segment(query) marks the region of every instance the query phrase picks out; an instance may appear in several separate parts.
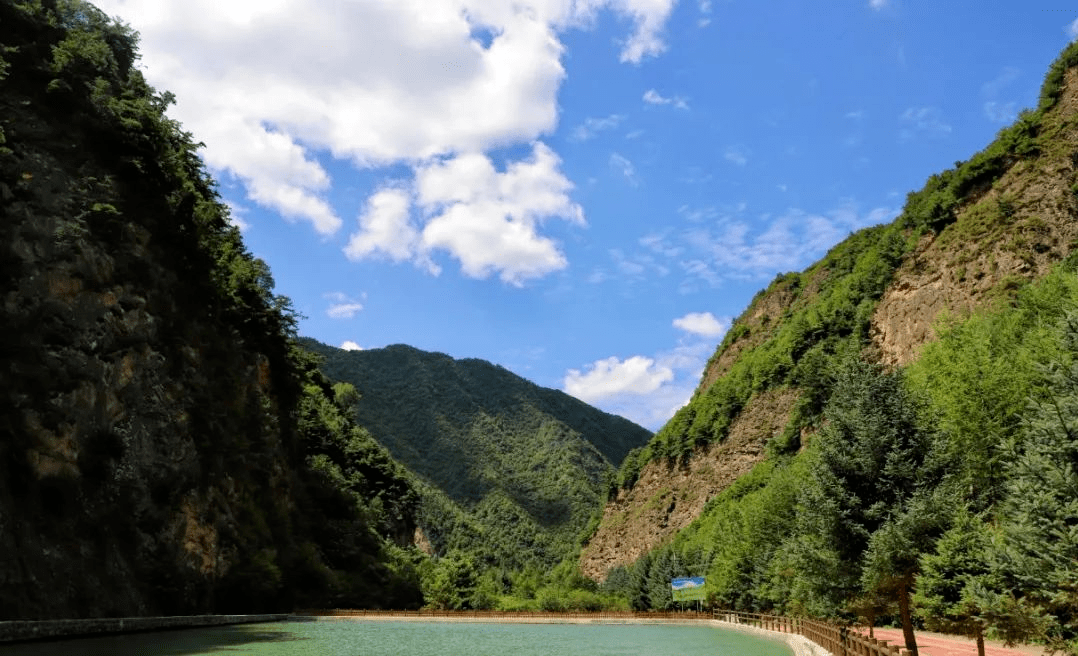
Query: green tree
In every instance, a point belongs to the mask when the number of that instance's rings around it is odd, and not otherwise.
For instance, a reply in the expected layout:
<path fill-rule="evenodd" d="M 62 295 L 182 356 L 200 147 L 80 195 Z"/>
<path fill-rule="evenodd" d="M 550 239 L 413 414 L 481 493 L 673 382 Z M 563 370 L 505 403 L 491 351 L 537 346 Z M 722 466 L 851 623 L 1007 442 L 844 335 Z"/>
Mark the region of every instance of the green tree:
<path fill-rule="evenodd" d="M 1078 314 L 1070 314 L 1061 326 L 1061 337 L 1070 355 L 1046 370 L 1050 386 L 1047 398 L 1033 404 L 1028 420 L 1028 435 L 1023 447 L 1017 450 L 1009 467 L 1008 494 L 1000 508 L 1002 538 L 993 554 L 996 568 L 1003 579 L 1003 589 L 1014 591 L 1009 613 L 999 612 L 998 624 L 1006 631 L 1017 636 L 1040 623 L 1046 630 L 1045 638 L 1052 648 L 1078 654 L 1078 365 L 1074 361 L 1074 354 L 1078 354 Z"/>
<path fill-rule="evenodd" d="M 868 585 L 869 589 L 887 592 L 908 609 L 908 567 L 893 558 L 917 534 L 912 525 L 921 514 L 908 512 L 907 504 L 924 478 L 924 464 L 933 442 L 933 434 L 921 426 L 921 404 L 906 391 L 901 375 L 851 357 L 839 368 L 830 401 L 824 411 L 824 425 L 817 440 L 817 452 L 811 475 L 799 501 L 797 536 L 793 544 L 794 562 L 801 574 L 793 589 L 794 601 L 811 612 L 824 615 L 837 614 Z M 902 615 L 907 648 L 917 654 L 908 611 Z M 883 527 L 883 531 L 873 544 L 874 535 Z"/>
<path fill-rule="evenodd" d="M 471 558 L 462 552 L 454 552 L 436 560 L 429 561 L 421 571 L 421 582 L 425 605 L 431 608 L 441 610 L 459 610 L 471 608 L 477 582 L 477 574 L 475 566 Z"/>
<path fill-rule="evenodd" d="M 936 542 L 935 552 L 922 554 L 920 561 L 920 570 L 913 599 L 918 615 L 929 629 L 949 633 L 956 633 L 977 639 L 978 656 L 984 656 L 984 633 L 990 627 L 979 601 L 978 589 L 986 585 L 990 576 L 989 555 L 991 540 L 983 518 L 963 510 L 956 515 L 954 525 Z"/>

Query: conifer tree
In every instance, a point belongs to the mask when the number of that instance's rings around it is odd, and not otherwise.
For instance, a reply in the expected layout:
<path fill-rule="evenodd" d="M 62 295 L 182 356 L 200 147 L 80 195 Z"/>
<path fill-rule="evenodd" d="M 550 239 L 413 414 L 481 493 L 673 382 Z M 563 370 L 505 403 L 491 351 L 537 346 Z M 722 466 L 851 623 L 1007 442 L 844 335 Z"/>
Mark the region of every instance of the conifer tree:
<path fill-rule="evenodd" d="M 1046 372 L 1051 386 L 1047 399 L 1034 405 L 1028 419 L 1028 436 L 1009 466 L 1008 494 L 1000 509 L 1002 537 L 993 553 L 995 567 L 1002 578 L 1002 589 L 1013 591 L 1013 595 L 997 594 L 995 608 L 998 627 L 1014 639 L 1027 638 L 1039 628 L 1046 628 L 1045 638 L 1051 648 L 1078 654 L 1078 363 L 1073 362 L 1073 355 L 1078 353 L 1078 314 L 1070 314 L 1060 328 L 1072 361 L 1057 363 Z"/>
<path fill-rule="evenodd" d="M 792 548 L 801 576 L 793 587 L 794 603 L 819 616 L 839 614 L 849 600 L 858 597 L 866 586 L 891 595 L 903 610 L 903 624 L 907 647 L 917 656 L 908 603 L 913 566 L 898 557 L 925 540 L 925 508 L 909 504 L 925 475 L 923 465 L 932 445 L 932 433 L 921 426 L 919 404 L 907 393 L 900 375 L 851 357 L 837 372 L 833 394 L 824 412 L 824 426 L 817 440 L 817 458 L 799 504 L 798 533 Z"/>

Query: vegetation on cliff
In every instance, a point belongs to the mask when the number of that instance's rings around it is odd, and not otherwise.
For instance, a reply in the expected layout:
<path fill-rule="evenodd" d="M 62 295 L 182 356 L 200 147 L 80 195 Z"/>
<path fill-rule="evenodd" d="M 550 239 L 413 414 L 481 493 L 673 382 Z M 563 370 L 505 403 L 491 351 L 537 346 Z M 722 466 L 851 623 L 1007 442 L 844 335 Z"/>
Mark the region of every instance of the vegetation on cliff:
<path fill-rule="evenodd" d="M 332 386 L 294 342 L 296 323 L 287 299 L 274 294 L 268 267 L 246 250 L 198 156 L 198 144 L 164 113 L 172 98 L 149 87 L 136 67 L 137 35 L 81 0 L 0 2 L 0 324 L 0 472 L 0 613 L 8 619 L 289 609 L 298 605 L 418 606 L 421 596 L 414 559 L 392 542 L 413 532 L 416 497 L 403 470 L 351 418 L 349 390 Z"/>
<path fill-rule="evenodd" d="M 711 600 L 723 606 L 875 621 L 892 620 L 1014 640 L 1043 640 L 1048 646 L 1078 653 L 1074 579 L 1076 506 L 1074 385 L 1078 350 L 1078 261 L 1074 229 L 1078 212 L 1078 123 L 1073 101 L 1078 91 L 1078 44 L 1071 44 L 1050 69 L 1037 110 L 1025 112 L 984 151 L 929 180 L 923 190 L 911 194 L 897 221 L 854 234 L 806 272 L 780 275 L 736 322 L 713 358 L 696 395 L 647 446 L 628 457 L 619 474 L 619 484 L 631 487 L 645 464 L 653 460 L 682 461 L 707 444 L 721 440 L 740 411 L 764 390 L 789 387 L 801 394 L 784 431 L 771 439 L 767 460 L 712 499 L 696 522 L 630 565 L 610 571 L 603 586 L 630 599 L 639 608 L 665 608 L 672 604 L 663 582 L 674 576 L 707 575 Z M 935 316 L 936 336 L 906 347 L 916 358 L 885 358 L 878 302 L 889 294 L 896 305 L 916 281 L 967 291 L 956 306 Z"/>

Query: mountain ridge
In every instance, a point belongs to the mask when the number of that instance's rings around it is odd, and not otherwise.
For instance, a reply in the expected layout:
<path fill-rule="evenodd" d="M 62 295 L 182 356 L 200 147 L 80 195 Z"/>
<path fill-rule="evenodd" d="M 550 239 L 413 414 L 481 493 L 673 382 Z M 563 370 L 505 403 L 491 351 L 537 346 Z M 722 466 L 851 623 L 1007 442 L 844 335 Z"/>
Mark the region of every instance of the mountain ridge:
<path fill-rule="evenodd" d="M 676 576 L 707 574 L 711 601 L 722 606 L 874 621 L 884 617 L 902 623 L 912 652 L 912 622 L 977 636 L 993 630 L 1013 640 L 1043 640 L 1054 648 L 1078 654 L 1078 620 L 1059 581 L 1073 580 L 1074 543 L 1058 537 L 1078 520 L 1072 501 L 1078 341 L 1078 43 L 1071 43 L 1048 69 L 1038 108 L 1024 112 L 986 148 L 927 181 L 893 222 L 856 232 L 803 271 L 781 274 L 755 296 L 716 349 L 691 400 L 643 448 L 627 456 L 602 521 L 577 561 L 585 573 L 641 608 L 668 608 L 672 602 L 662 583 Z M 747 416 L 761 416 L 768 430 L 751 449 L 709 460 L 715 452 L 744 442 L 739 426 Z M 709 491 L 698 512 L 678 512 L 684 496 L 697 488 Z"/>
<path fill-rule="evenodd" d="M 481 553 L 492 564 L 524 564 L 533 559 L 520 553 L 522 545 L 535 552 L 536 560 L 550 566 L 576 549 L 578 537 L 598 511 L 614 471 L 626 454 L 650 438 L 650 432 L 624 418 L 598 410 L 560 391 L 542 387 L 498 365 L 476 358 L 456 359 L 442 353 L 431 353 L 403 344 L 358 351 L 346 351 L 308 339 L 302 340 L 304 347 L 325 358 L 321 366 L 328 377 L 353 384 L 361 397 L 355 405 L 357 420 L 406 467 L 425 481 L 419 518 L 424 538 L 438 555 L 456 549 Z M 491 550 L 491 525 L 515 542 Z M 495 518 L 499 513 L 514 518 L 512 522 Z"/>

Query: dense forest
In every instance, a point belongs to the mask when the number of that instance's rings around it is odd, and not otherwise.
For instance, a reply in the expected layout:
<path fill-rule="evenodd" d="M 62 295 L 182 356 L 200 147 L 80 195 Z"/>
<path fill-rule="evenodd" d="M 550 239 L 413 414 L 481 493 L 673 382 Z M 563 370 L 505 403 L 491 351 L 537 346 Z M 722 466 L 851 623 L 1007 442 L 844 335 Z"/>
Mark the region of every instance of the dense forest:
<path fill-rule="evenodd" d="M 0 615 L 8 619 L 259 611 L 307 606 L 417 606 L 422 602 L 416 558 L 406 546 L 414 529 L 417 495 L 406 473 L 351 417 L 349 388 L 330 383 L 295 341 L 296 319 L 287 300 L 275 294 L 267 265 L 248 253 L 197 153 L 198 143 L 164 112 L 173 98 L 148 86 L 136 64 L 137 35 L 82 1 L 5 2 L 0 5 L 0 329 Z"/>
<path fill-rule="evenodd" d="M 651 432 L 623 418 L 605 413 L 559 391 L 540 387 L 496 365 L 478 359 L 457 359 L 403 345 L 349 352 L 305 338 L 302 346 L 324 357 L 321 368 L 328 377 L 355 385 L 358 395 L 355 404 L 356 418 L 395 458 L 416 475 L 420 500 L 416 519 L 434 555 L 466 554 L 479 570 L 516 571 L 529 567 L 544 571 L 576 555 L 582 537 L 592 530 L 615 471 L 627 452 L 648 442 Z"/>
<path fill-rule="evenodd" d="M 1078 654 L 1078 510 L 1078 214 L 1078 44 L 1073 44 L 1051 65 L 1036 110 L 1026 111 L 984 151 L 929 179 L 923 190 L 910 194 L 903 212 L 893 223 L 857 232 L 804 272 L 780 275 L 735 323 L 717 351 L 694 398 L 645 447 L 628 456 L 619 473 L 619 485 L 630 488 L 648 462 L 682 463 L 710 443 L 722 441 L 736 415 L 764 391 L 789 387 L 799 393 L 785 430 L 771 440 L 765 461 L 709 502 L 698 520 L 632 564 L 609 571 L 603 588 L 627 597 L 635 608 L 670 608 L 670 577 L 706 574 L 711 601 L 718 606 L 914 626 L 1044 644 Z M 932 335 L 914 349 L 898 350 L 881 334 L 888 289 L 908 291 L 928 276 L 939 289 L 942 279 L 974 302 L 937 316 Z M 782 312 L 767 314 L 760 308 L 777 306 Z"/>

